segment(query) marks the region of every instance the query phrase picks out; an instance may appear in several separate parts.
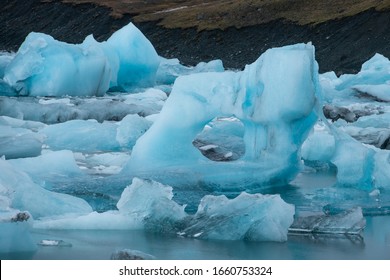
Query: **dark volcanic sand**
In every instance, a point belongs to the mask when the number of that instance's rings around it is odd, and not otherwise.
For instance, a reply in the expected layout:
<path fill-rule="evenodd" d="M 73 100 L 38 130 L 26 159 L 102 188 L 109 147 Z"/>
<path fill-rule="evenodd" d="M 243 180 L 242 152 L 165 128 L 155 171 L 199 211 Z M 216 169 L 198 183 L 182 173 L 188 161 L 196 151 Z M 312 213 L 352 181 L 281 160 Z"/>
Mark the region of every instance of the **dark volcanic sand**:
<path fill-rule="evenodd" d="M 225 67 L 230 68 L 242 68 L 246 64 L 253 62 L 268 48 L 303 42 L 312 42 L 316 47 L 316 57 L 320 67 L 320 72 L 334 70 L 337 74 L 358 72 L 362 63 L 378 52 L 390 58 L 390 12 L 379 12 L 371 10 L 352 17 L 331 21 L 315 26 L 302 26 L 280 20 L 265 24 L 237 29 L 233 27 L 223 31 L 217 30 L 197 32 L 196 29 L 166 29 L 159 26 L 154 22 L 142 23 L 135 23 L 139 28 L 150 40 L 160 55 L 169 58 L 178 57 L 184 64 L 193 65 L 201 61 L 207 61 L 219 58 L 223 60 Z M 72 43 L 80 43 L 89 34 L 93 34 L 97 40 L 105 40 L 116 30 L 131 21 L 131 15 L 126 15 L 120 19 L 115 19 L 110 16 L 110 10 L 105 8 L 88 4 L 74 6 L 58 2 L 50 3 L 42 3 L 38 0 L 6 0 L 0 11 L 1 24 L 0 29 L 0 50 L 16 51 L 30 31 L 43 32 L 51 35 L 56 39 Z"/>

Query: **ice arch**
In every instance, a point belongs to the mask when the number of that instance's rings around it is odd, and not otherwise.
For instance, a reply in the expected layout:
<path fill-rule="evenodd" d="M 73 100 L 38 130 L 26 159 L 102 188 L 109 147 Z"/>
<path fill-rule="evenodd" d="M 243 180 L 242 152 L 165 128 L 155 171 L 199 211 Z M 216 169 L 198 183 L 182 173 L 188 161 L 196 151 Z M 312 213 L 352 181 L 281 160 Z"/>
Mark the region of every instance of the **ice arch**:
<path fill-rule="evenodd" d="M 172 92 L 155 123 L 136 143 L 129 161 L 123 172 L 152 175 L 161 180 L 161 176 L 155 174 L 163 172 L 165 178 L 174 177 L 178 180 L 184 176 L 188 180 L 202 180 L 220 183 L 246 181 L 265 183 L 280 181 L 287 181 L 293 178 L 299 169 L 299 149 L 317 118 L 315 111 L 316 95 L 319 89 L 317 64 L 314 58 L 314 47 L 310 44 L 298 44 L 290 46 L 268 50 L 256 61 L 241 72 L 203 73 L 180 77 L 176 80 Z M 238 161 L 227 163 L 212 162 L 204 157 L 191 143 L 194 138 L 210 120 L 219 116 L 235 116 L 243 122 L 245 127 L 244 141 L 246 154 Z"/>

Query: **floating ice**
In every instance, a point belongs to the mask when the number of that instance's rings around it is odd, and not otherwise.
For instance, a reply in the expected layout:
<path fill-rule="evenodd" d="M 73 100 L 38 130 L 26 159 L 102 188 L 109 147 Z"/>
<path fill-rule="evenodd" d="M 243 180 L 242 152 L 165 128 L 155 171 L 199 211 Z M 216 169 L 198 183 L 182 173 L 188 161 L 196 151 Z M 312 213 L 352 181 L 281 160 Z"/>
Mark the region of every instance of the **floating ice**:
<path fill-rule="evenodd" d="M 8 162 L 12 164 L 16 169 L 22 171 L 26 173 L 36 182 L 42 181 L 41 184 L 43 184 L 46 178 L 60 178 L 58 177 L 67 178 L 74 178 L 83 174 L 79 167 L 77 165 L 74 157 L 72 151 L 62 150 L 64 151 L 48 152 L 45 153 L 40 156 L 28 158 L 9 160 Z"/>
<path fill-rule="evenodd" d="M 31 157 L 37 156 L 41 154 L 42 147 L 44 140 L 43 135 L 33 132 L 29 129 L 17 127 L 13 128 L 7 125 L 2 125 L 2 119 L 0 119 L 0 157 L 4 156 L 8 159 L 18 158 Z"/>
<path fill-rule="evenodd" d="M 308 138 L 302 147 L 302 158 L 310 164 L 314 164 L 314 166 L 321 166 L 324 164 L 335 166 L 337 170 L 337 183 L 339 186 L 350 187 L 371 191 L 375 188 L 381 187 L 386 188 L 390 188 L 390 178 L 386 169 L 390 168 L 390 160 L 388 151 L 383 152 L 373 147 L 364 145 L 351 137 L 341 130 L 334 127 L 329 128 L 324 125 L 318 127 Z"/>
<path fill-rule="evenodd" d="M 177 77 L 191 74 L 205 72 L 223 72 L 224 70 L 223 64 L 221 60 L 214 60 L 207 63 L 203 62 L 198 63 L 195 67 L 188 67 L 181 64 L 178 59 L 169 59 L 161 58 L 160 65 L 157 72 L 157 83 L 162 84 L 173 84 Z"/>
<path fill-rule="evenodd" d="M 359 207 L 346 211 L 333 215 L 316 215 L 296 218 L 293 223 L 289 229 L 289 233 L 301 233 L 324 234 L 360 234 L 365 227 L 366 223 L 362 213 L 362 209 Z"/>
<path fill-rule="evenodd" d="M 41 130 L 41 133 L 46 136 L 45 144 L 47 144 L 52 150 L 60 150 L 65 149 L 80 152 L 98 152 L 126 150 L 131 150 L 137 139 L 150 127 L 151 122 L 137 115 L 128 115 L 118 123 L 108 122 L 99 123 L 95 120 L 74 120 L 63 123 L 50 125 Z"/>
<path fill-rule="evenodd" d="M 78 198 L 63 194 L 51 192 L 44 189 L 32 181 L 28 175 L 20 171 L 19 171 L 6 161 L 0 159 L 0 183 L 9 195 L 8 196 L 11 202 L 10 206 L 15 209 L 18 209 L 22 211 L 27 211 L 32 215 L 34 219 L 42 217 L 61 215 L 71 213 L 84 214 L 92 211 L 91 207 L 84 201 Z"/>
<path fill-rule="evenodd" d="M 24 222 L 0 222 L 0 254 L 4 254 L 20 252 L 32 252 L 36 251 L 37 247 L 32 238 L 30 232 L 31 224 Z"/>
<path fill-rule="evenodd" d="M 110 259 L 113 260 L 152 260 L 157 259 L 153 256 L 137 250 L 124 249 L 122 250 L 118 250 L 112 254 Z"/>
<path fill-rule="evenodd" d="M 34 227 L 49 229 L 104 229 L 108 230 L 119 229 L 143 229 L 153 232 L 184 235 L 190 237 L 206 239 L 238 240 L 242 239 L 260 241 L 286 241 L 288 228 L 293 223 L 294 206 L 286 203 L 277 195 L 267 195 L 243 193 L 234 199 L 229 199 L 224 196 L 205 196 L 202 200 L 195 215 L 189 215 L 184 212 L 185 205 L 180 205 L 173 200 L 172 187 L 153 181 L 134 178 L 132 184 L 124 190 L 117 204 L 118 211 L 109 211 L 102 213 L 93 212 L 89 214 L 76 217 L 72 216 L 55 219 L 35 221 Z"/>
<path fill-rule="evenodd" d="M 5 68 L 7 67 L 14 57 L 16 55 L 13 53 L 4 52 L 0 51 L 0 79 L 3 79 L 4 75 Z"/>
<path fill-rule="evenodd" d="M 277 195 L 248 194 L 244 192 L 237 197 L 230 200 L 225 196 L 205 196 L 201 201 L 197 211 L 185 229 L 180 232 L 181 235 L 204 239 L 235 240 L 270 241 L 276 241 L 281 242 L 287 240 L 287 232 L 294 219 L 294 206 L 286 203 Z"/>
<path fill-rule="evenodd" d="M 65 98 L 61 99 L 45 98 L 40 99 L 21 97 L 12 99 L 0 96 L 0 115 L 21 119 L 42 122 L 48 124 L 52 124 L 64 122 L 70 120 L 81 119 L 83 120 L 94 119 L 101 123 L 106 120 L 111 121 L 119 121 L 129 114 L 137 114 L 144 116 L 159 113 L 167 97 L 165 93 L 160 90 L 154 89 L 149 89 L 145 91 L 135 94 L 111 96 L 96 98 L 85 99 L 81 98 Z"/>
<path fill-rule="evenodd" d="M 163 172 L 168 179 L 181 172 L 188 174 L 186 178 L 218 183 L 237 181 L 241 184 L 247 180 L 265 183 L 290 181 L 299 170 L 299 149 L 317 118 L 314 109 L 318 87 L 318 78 L 317 65 L 314 59 L 314 49 L 312 45 L 299 44 L 282 48 L 269 49 L 254 63 L 247 66 L 243 72 L 205 73 L 179 77 L 176 81 L 170 96 L 153 126 L 137 141 L 129 162 L 122 172 L 149 174 L 153 177 L 156 172 Z M 216 117 L 227 117 L 234 116 L 243 122 L 245 129 L 244 139 L 245 147 L 245 154 L 239 162 L 229 163 L 216 163 L 206 159 L 191 143 L 204 126 Z"/>
<path fill-rule="evenodd" d="M 14 59 L 10 61 L 5 69 L 4 80 L 17 91 L 19 95 L 42 96 L 62 96 L 66 95 L 75 96 L 100 96 L 106 93 L 110 87 L 118 87 L 123 88 L 148 86 L 155 83 L 155 77 L 160 60 L 154 48 L 141 32 L 131 23 L 116 32 L 105 42 L 99 43 L 95 41 L 92 35 L 88 36 L 82 44 L 74 45 L 58 41 L 48 35 L 40 33 L 30 33 L 20 47 Z"/>
<path fill-rule="evenodd" d="M 51 240 L 46 239 L 39 241 L 38 245 L 42 246 L 46 246 L 63 247 L 72 247 L 72 244 L 64 241 L 62 240 L 55 240 L 49 239 Z"/>

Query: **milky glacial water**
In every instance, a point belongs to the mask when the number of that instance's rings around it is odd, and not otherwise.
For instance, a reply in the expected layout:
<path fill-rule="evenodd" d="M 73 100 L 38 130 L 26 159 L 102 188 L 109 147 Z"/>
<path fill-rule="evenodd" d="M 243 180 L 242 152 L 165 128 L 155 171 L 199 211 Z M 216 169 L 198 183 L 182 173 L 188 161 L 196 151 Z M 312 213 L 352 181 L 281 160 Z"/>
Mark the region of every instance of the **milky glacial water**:
<path fill-rule="evenodd" d="M 153 255 L 158 259 L 199 260 L 220 259 L 224 260 L 267 259 L 296 260 L 315 259 L 362 259 L 369 260 L 390 259 L 390 216 L 377 216 L 375 217 L 367 217 L 367 226 L 361 236 L 349 236 L 303 235 L 297 236 L 289 235 L 288 241 L 284 243 L 268 242 L 220 241 L 201 240 L 147 233 L 143 231 L 102 231 L 58 230 L 54 231 L 40 230 L 33 230 L 32 235 L 33 240 L 38 243 L 42 240 L 55 239 L 71 243 L 72 247 L 39 246 L 35 253 L 20 253 L 0 256 L 4 259 L 55 259 L 59 260 L 96 259 L 110 259 L 111 254 L 117 250 L 124 249 L 135 249 Z"/>

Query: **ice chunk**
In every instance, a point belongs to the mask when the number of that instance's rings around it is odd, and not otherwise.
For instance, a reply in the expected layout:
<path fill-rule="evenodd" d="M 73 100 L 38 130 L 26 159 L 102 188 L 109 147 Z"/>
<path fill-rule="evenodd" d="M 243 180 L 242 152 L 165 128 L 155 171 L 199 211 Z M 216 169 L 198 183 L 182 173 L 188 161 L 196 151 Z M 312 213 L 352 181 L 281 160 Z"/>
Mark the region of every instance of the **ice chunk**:
<path fill-rule="evenodd" d="M 124 100 L 123 102 L 130 105 L 135 106 L 138 110 L 138 114 L 142 116 L 146 116 L 159 113 L 161 110 L 167 98 L 167 94 L 159 89 L 151 88 L 139 93 L 126 95 L 123 96 Z"/>
<path fill-rule="evenodd" d="M 131 185 L 124 190 L 117 204 L 117 207 L 120 212 L 133 214 L 138 220 L 143 220 L 146 227 L 150 227 L 153 231 L 163 220 L 167 227 L 168 224 L 177 222 L 187 216 L 184 210 L 185 206 L 181 206 L 172 200 L 173 196 L 172 187 L 163 185 L 160 183 L 153 181 L 143 180 L 136 178 L 134 178 Z"/>
<path fill-rule="evenodd" d="M 20 95 L 43 96 L 60 96 L 64 95 L 79 96 L 102 95 L 109 89 L 111 67 L 101 48 L 91 48 L 87 49 L 79 45 L 72 45 L 57 41 L 49 35 L 33 32 L 28 35 L 18 51 L 15 57 L 5 70 L 4 80 L 17 90 Z"/>
<path fill-rule="evenodd" d="M 366 223 L 364 216 L 363 218 L 362 209 L 359 207 L 346 211 L 333 215 L 317 215 L 302 217 L 295 219 L 289 230 L 289 233 L 301 233 L 324 234 L 350 234 L 352 235 L 361 233 L 365 227 Z"/>
<path fill-rule="evenodd" d="M 136 141 L 148 130 L 152 123 L 144 118 L 137 115 L 128 115 L 123 119 L 118 126 L 116 136 L 116 140 L 121 147 L 128 147 L 130 150 L 134 146 Z"/>
<path fill-rule="evenodd" d="M 20 252 L 32 252 L 36 251 L 37 247 L 32 238 L 30 232 L 31 224 L 24 222 L 0 222 L 0 254 L 4 254 Z"/>
<path fill-rule="evenodd" d="M 103 213 L 94 212 L 84 215 L 76 217 L 72 216 L 65 216 L 58 219 L 48 219 L 34 222 L 34 227 L 38 228 L 61 229 L 105 229 L 109 230 L 116 229 L 144 229 L 155 232 L 167 232 L 172 234 L 176 232 L 176 225 L 188 215 L 184 211 L 185 206 L 181 206 L 172 200 L 173 195 L 172 188 L 153 181 L 145 180 L 134 178 L 131 185 L 124 190 L 117 204 L 118 211 L 107 211 Z"/>
<path fill-rule="evenodd" d="M 42 122 L 48 124 L 52 124 L 64 122 L 70 120 L 81 119 L 83 120 L 94 119 L 99 122 L 108 121 L 119 121 L 129 114 L 138 114 L 142 116 L 147 116 L 153 114 L 159 113 L 167 97 L 165 93 L 159 90 L 154 89 L 150 89 L 145 92 L 127 95 L 108 96 L 97 98 L 84 99 L 82 98 L 70 98 L 64 99 L 60 102 L 52 98 L 37 99 L 21 97 L 12 99 L 0 96 L 0 115 L 21 119 Z M 61 102 L 65 100 L 70 102 Z"/>
<path fill-rule="evenodd" d="M 47 137 L 45 142 L 52 150 L 61 150 L 65 149 L 80 152 L 93 152 L 112 151 L 116 151 L 120 149 L 120 145 L 115 139 L 117 131 L 117 124 L 108 122 L 100 123 L 94 120 L 74 120 L 63 123 L 50 125 L 40 132 Z"/>
<path fill-rule="evenodd" d="M 375 98 L 380 101 L 390 102 L 390 84 L 379 84 L 381 85 L 357 85 L 353 87 L 353 89 L 360 93 L 364 93 L 374 97 Z M 389 80 L 388 82 L 390 83 L 390 74 L 389 76 Z"/>
<path fill-rule="evenodd" d="M 314 108 L 318 89 L 318 78 L 317 65 L 314 59 L 314 49 L 312 45 L 299 44 L 282 48 L 270 49 L 254 63 L 247 66 L 243 72 L 203 73 L 180 77 L 176 80 L 173 89 L 158 118 L 147 132 L 137 141 L 128 164 L 122 171 L 133 174 L 142 173 L 156 174 L 155 171 L 164 172 L 167 178 L 181 172 L 197 175 L 185 177 L 218 183 L 248 180 L 254 179 L 263 183 L 289 181 L 295 176 L 299 169 L 299 149 L 317 118 Z M 242 121 L 245 127 L 244 141 L 245 145 L 245 154 L 239 162 L 217 163 L 207 160 L 191 143 L 205 125 L 216 117 L 227 117 L 234 116 Z M 230 173 L 236 176 L 225 176 Z"/>
<path fill-rule="evenodd" d="M 31 157 L 37 156 L 41 154 L 42 147 L 44 140 L 43 136 L 28 129 L 22 128 L 13 128 L 7 125 L 7 126 L 1 124 L 1 118 L 0 121 L 0 157 L 4 156 L 8 159 Z"/>
<path fill-rule="evenodd" d="M 112 254 L 110 259 L 113 260 L 152 260 L 157 259 L 153 256 L 137 250 L 124 249 L 122 250 L 118 250 Z"/>
<path fill-rule="evenodd" d="M 109 175 L 116 174 L 120 172 L 124 164 L 128 161 L 129 157 L 128 153 L 116 152 L 109 152 L 111 153 L 88 154 L 76 153 L 74 154 L 77 164 L 81 169 L 86 170 L 91 174 L 98 174 L 103 175 L 101 174 Z"/>
<path fill-rule="evenodd" d="M 361 70 L 358 74 L 354 75 L 343 75 L 339 78 L 342 82 L 335 88 L 339 90 L 355 87 L 359 85 L 375 85 L 386 84 L 387 81 L 390 81 L 390 63 L 389 59 L 379 54 L 375 54 L 371 59 L 365 62 L 362 66 Z"/>
<path fill-rule="evenodd" d="M 62 240 L 55 240 L 49 239 L 51 240 L 46 239 L 39 241 L 38 245 L 42 246 L 46 246 L 63 247 L 72 247 L 72 244 L 64 241 Z"/>
<path fill-rule="evenodd" d="M 84 214 L 92 211 L 91 207 L 84 201 L 78 198 L 63 194 L 51 192 L 44 189 L 33 182 L 27 174 L 17 170 L 8 162 L 0 159 L 0 184 L 6 189 L 11 201 L 11 207 L 23 211 L 27 211 L 36 219 L 42 217 L 61 215 L 69 213 L 73 213 Z"/>
<path fill-rule="evenodd" d="M 4 52 L 0 51 L 0 78 L 1 80 L 4 76 L 4 73 L 5 69 L 12 60 L 14 58 L 15 54 L 13 53 Z"/>
<path fill-rule="evenodd" d="M 56 178 L 61 177 L 70 177 L 81 176 L 83 173 L 77 165 L 74 157 L 72 151 L 62 150 L 64 151 L 48 152 L 38 157 L 19 159 L 9 160 L 8 162 L 12 164 L 16 169 L 24 172 L 31 176 L 35 181 L 43 180 L 43 179 L 52 177 Z"/>
<path fill-rule="evenodd" d="M 223 72 L 224 70 L 223 64 L 221 60 L 214 60 L 207 63 L 203 62 L 198 63 L 195 67 L 188 67 L 181 64 L 178 59 L 171 59 L 161 58 L 161 62 L 157 72 L 157 83 L 164 84 L 173 84 L 177 77 L 196 73 L 209 72 Z"/>
<path fill-rule="evenodd" d="M 317 123 L 314 128 L 313 132 L 306 140 L 303 144 L 301 154 L 303 159 L 307 161 L 314 162 L 330 162 L 334 154 L 336 145 L 335 138 L 329 130 L 324 123 Z"/>
<path fill-rule="evenodd" d="M 224 196 L 205 196 L 202 200 L 195 215 L 189 215 L 184 212 L 185 205 L 180 205 L 173 200 L 172 187 L 153 181 L 134 178 L 131 185 L 125 188 L 117 204 L 118 209 L 101 213 L 94 212 L 76 217 L 72 216 L 35 221 L 34 228 L 57 229 L 144 229 L 148 231 L 169 234 L 177 234 L 195 238 L 210 239 L 237 240 L 243 239 L 257 241 L 286 241 L 288 228 L 293 223 L 294 206 L 286 203 L 277 195 L 267 195 L 242 193 L 234 199 L 229 199 Z"/>
<path fill-rule="evenodd" d="M 122 120 L 123 121 L 117 123 L 109 122 L 98 123 L 96 120 L 74 120 L 63 123 L 50 125 L 41 130 L 41 133 L 45 135 L 46 137 L 45 143 L 53 150 L 60 150 L 65 149 L 80 152 L 104 152 L 124 150 L 131 150 L 137 139 L 148 129 L 151 124 L 151 122 L 137 115 L 129 115 Z"/>
<path fill-rule="evenodd" d="M 58 41 L 48 35 L 40 33 L 30 33 L 20 47 L 15 57 L 5 68 L 4 80 L 17 91 L 19 95 L 44 96 L 90 96 L 94 95 L 101 96 L 111 87 L 116 86 L 124 88 L 138 86 L 146 86 L 154 84 L 156 73 L 160 60 L 152 45 L 134 25 L 131 23 L 116 32 L 105 42 L 97 43 L 90 34 L 81 45 L 73 45 Z"/>
<path fill-rule="evenodd" d="M 281 199 L 279 195 L 272 195 L 250 194 L 244 192 L 233 199 L 229 199 L 225 196 L 205 196 L 201 201 L 197 213 L 193 216 L 189 226 L 182 231 L 179 235 L 191 236 L 196 238 L 209 239 L 232 240 L 273 241 L 286 241 L 288 228 L 292 224 L 295 211 L 294 206 L 286 203 Z"/>
<path fill-rule="evenodd" d="M 134 87 L 147 87 L 153 85 L 155 82 L 157 69 L 160 63 L 160 58 L 157 54 L 153 46 L 148 39 L 144 36 L 140 30 L 135 27 L 131 22 L 129 24 L 117 31 L 109 38 L 104 46 L 106 52 L 110 53 L 109 60 L 116 54 L 116 58 L 115 63 L 117 63 L 119 68 L 116 75 L 116 84 L 112 80 L 111 85 L 116 85 L 126 89 Z M 114 63 L 111 59 L 110 64 L 113 65 Z M 115 72 L 115 69 L 112 65 L 111 67 Z M 112 51 L 115 54 L 111 54 Z"/>

